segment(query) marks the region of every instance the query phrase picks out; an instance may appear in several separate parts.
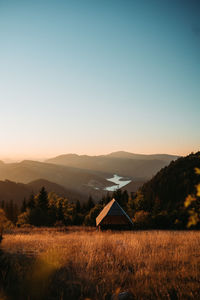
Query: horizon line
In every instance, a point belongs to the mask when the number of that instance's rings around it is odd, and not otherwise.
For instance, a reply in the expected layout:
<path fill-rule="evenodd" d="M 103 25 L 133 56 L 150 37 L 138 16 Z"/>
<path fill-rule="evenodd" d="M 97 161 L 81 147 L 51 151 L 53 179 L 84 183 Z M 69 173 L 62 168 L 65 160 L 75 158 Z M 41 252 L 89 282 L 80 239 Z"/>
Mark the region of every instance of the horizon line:
<path fill-rule="evenodd" d="M 18 155 L 14 157 L 10 156 L 0 155 L 0 161 L 2 161 L 5 163 L 17 163 L 21 162 L 25 160 L 29 160 L 36 161 L 44 162 L 49 159 L 54 158 L 61 156 L 68 155 L 87 156 L 91 157 L 106 156 L 111 154 L 116 153 L 122 152 L 127 153 L 138 155 L 165 155 L 181 157 L 186 156 L 194 152 L 194 153 L 197 151 L 192 151 L 188 152 L 183 155 L 179 154 L 163 153 L 156 152 L 148 153 L 142 152 L 144 153 L 139 153 L 123 150 L 117 150 L 119 151 L 114 151 L 105 153 L 91 154 L 76 152 L 67 152 L 65 153 L 46 156 L 40 155 L 42 156 L 35 154 L 37 155 L 28 155 L 26 154 Z"/>

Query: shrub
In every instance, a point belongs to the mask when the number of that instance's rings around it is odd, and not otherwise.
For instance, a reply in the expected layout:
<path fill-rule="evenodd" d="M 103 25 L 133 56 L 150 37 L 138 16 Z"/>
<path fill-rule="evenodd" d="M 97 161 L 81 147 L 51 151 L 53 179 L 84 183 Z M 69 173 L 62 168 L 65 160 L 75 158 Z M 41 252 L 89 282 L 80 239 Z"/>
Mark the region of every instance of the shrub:
<path fill-rule="evenodd" d="M 28 211 L 21 213 L 18 217 L 18 219 L 16 225 L 21 227 L 21 226 L 25 227 L 24 226 L 29 224 L 30 220 L 29 222 L 29 212 Z"/>
<path fill-rule="evenodd" d="M 133 221 L 136 228 L 139 229 L 145 229 L 150 228 L 152 224 L 151 219 L 150 213 L 142 210 L 140 211 L 139 211 L 135 213 Z"/>
<path fill-rule="evenodd" d="M 7 219 L 5 215 L 5 213 L 3 209 L 0 209 L 0 233 L 3 232 L 4 229 L 9 229 L 13 227 L 13 226 L 12 222 Z"/>

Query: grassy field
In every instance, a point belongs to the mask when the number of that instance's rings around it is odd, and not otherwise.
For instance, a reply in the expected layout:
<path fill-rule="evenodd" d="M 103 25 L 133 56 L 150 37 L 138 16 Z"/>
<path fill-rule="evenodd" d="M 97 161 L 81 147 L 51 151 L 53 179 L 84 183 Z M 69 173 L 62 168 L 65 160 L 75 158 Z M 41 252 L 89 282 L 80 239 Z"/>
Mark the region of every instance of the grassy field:
<path fill-rule="evenodd" d="M 1 286 L 0 299 L 100 299 L 111 300 L 111 295 L 126 291 L 131 291 L 135 299 L 200 299 L 200 232 L 190 231 L 186 232 L 160 231 L 116 232 L 98 232 L 91 230 L 70 230 L 63 232 L 47 229 L 35 230 L 14 231 L 13 233 L 5 234 L 1 246 L 3 252 L 0 255 L 0 272 Z"/>

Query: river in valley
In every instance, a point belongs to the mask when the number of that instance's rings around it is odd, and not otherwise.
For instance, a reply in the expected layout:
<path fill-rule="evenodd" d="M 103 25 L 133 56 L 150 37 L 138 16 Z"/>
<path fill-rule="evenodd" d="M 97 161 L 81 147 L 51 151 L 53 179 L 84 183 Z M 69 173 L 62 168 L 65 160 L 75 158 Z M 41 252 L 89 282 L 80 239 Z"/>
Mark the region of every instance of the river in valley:
<path fill-rule="evenodd" d="M 112 186 L 106 187 L 105 190 L 110 191 L 114 191 L 123 187 L 131 182 L 133 180 L 126 180 L 128 179 L 123 180 L 124 177 L 119 176 L 116 174 L 114 174 L 112 178 L 108 178 L 107 180 L 114 183 L 114 185 Z"/>

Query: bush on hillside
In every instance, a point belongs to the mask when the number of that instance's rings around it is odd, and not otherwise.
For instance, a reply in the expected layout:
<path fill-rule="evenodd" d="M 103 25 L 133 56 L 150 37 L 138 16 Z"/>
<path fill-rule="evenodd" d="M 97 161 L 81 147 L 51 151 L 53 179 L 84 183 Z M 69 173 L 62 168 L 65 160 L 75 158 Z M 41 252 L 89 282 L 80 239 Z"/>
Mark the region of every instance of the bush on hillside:
<path fill-rule="evenodd" d="M 0 209 L 0 232 L 4 230 L 5 229 L 9 229 L 13 227 L 13 226 L 12 222 L 7 219 L 5 213 L 3 209 Z"/>

